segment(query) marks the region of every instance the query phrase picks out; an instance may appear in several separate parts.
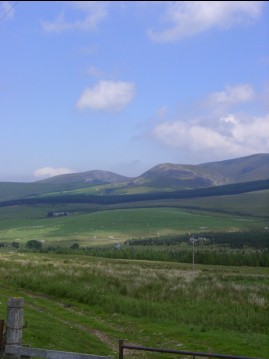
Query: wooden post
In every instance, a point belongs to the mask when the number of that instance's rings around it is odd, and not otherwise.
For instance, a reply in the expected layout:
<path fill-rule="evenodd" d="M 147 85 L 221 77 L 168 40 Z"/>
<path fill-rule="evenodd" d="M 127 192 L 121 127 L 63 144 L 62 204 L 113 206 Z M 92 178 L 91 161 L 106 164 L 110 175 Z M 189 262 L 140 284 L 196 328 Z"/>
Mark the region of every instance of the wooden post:
<path fill-rule="evenodd" d="M 123 339 L 120 339 L 119 342 L 119 359 L 123 359 Z"/>
<path fill-rule="evenodd" d="M 1 356 L 1 352 L 3 351 L 4 347 L 4 320 L 1 319 L 0 322 L 0 358 Z"/>
<path fill-rule="evenodd" d="M 7 306 L 7 313 L 5 329 L 6 327 L 6 333 L 5 344 L 8 345 L 22 346 L 22 332 L 24 324 L 24 298 L 9 298 Z M 16 359 L 20 357 L 11 355 L 6 355 L 7 359 L 8 358 Z"/>

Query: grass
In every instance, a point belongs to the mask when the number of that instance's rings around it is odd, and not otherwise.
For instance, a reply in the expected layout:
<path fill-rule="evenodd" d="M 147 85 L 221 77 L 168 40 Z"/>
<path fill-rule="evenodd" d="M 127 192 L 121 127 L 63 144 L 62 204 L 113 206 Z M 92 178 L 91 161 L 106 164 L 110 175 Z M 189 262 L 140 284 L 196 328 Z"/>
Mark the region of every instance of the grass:
<path fill-rule="evenodd" d="M 224 211 L 228 213 L 235 213 L 243 215 L 260 216 L 268 217 L 269 213 L 269 190 L 262 190 L 264 191 L 251 192 L 238 195 L 231 195 L 214 197 L 179 200 L 177 203 L 183 207 L 187 208 L 190 207 L 195 207 L 206 210 Z"/>
<path fill-rule="evenodd" d="M 77 205 L 68 205 L 63 207 L 59 207 L 36 205 L 38 206 L 17 206 L 0 208 L 1 221 L 0 222 L 0 242 L 8 242 L 17 241 L 23 244 L 32 239 L 37 239 L 49 244 L 55 244 L 63 240 L 62 244 L 70 243 L 77 241 L 82 245 L 90 245 L 111 244 L 117 241 L 123 241 L 130 238 L 155 236 L 179 233 L 194 232 L 199 232 L 201 227 L 207 227 L 211 231 L 225 231 L 241 229 L 261 229 L 268 225 L 268 220 L 264 219 L 235 216 L 198 211 L 173 208 L 144 208 L 104 210 L 94 211 L 94 207 L 86 206 L 82 206 L 82 211 L 78 211 Z M 66 210 L 71 212 L 71 216 L 52 218 L 46 218 L 48 211 L 61 211 Z"/>
<path fill-rule="evenodd" d="M 90 186 L 85 188 L 81 188 L 72 190 L 64 191 L 57 192 L 47 193 L 43 195 L 39 195 L 38 197 L 50 197 L 57 196 L 61 194 L 66 195 L 114 195 L 137 194 L 141 194 L 161 192 L 169 192 L 177 190 L 178 188 L 169 187 L 165 187 L 162 185 L 158 186 L 154 186 L 150 183 L 144 180 L 142 184 L 138 185 L 138 184 L 133 185 L 133 186 L 129 184 L 124 182 L 120 183 L 104 184 L 105 185 Z"/>
<path fill-rule="evenodd" d="M 80 310 L 75 311 L 67 310 L 71 306 L 66 307 L 61 301 L 56 300 L 24 290 L 17 289 L 17 290 L 1 285 L 0 290 L 1 295 L 0 312 L 1 318 L 5 318 L 5 314 L 6 304 L 9 297 L 19 296 L 24 298 L 25 303 L 24 318 L 25 316 L 26 327 L 23 332 L 23 344 L 38 348 L 42 348 L 69 351 L 88 353 L 97 353 L 100 355 L 108 355 L 112 353 L 111 349 L 93 333 L 99 327 L 95 325 L 92 317 L 88 316 L 87 321 L 83 320 Z"/>
<path fill-rule="evenodd" d="M 62 191 L 66 191 L 82 187 L 87 187 L 82 183 L 66 183 L 60 184 L 33 182 L 35 183 L 17 182 L 0 182 L 0 201 L 4 201 L 14 199 L 26 197 L 31 196 L 36 196 L 41 195 L 46 193 L 48 194 L 52 192 L 56 192 L 61 193 Z"/>
<path fill-rule="evenodd" d="M 26 318 L 28 325 L 25 336 L 26 343 L 36 346 L 66 350 L 91 352 L 101 354 L 115 354 L 118 339 L 123 338 L 135 344 L 175 349 L 216 352 L 230 354 L 268 358 L 269 282 L 269 270 L 265 268 L 206 266 L 196 266 L 195 272 L 191 272 L 191 266 L 176 263 L 117 260 L 112 260 L 79 256 L 7 253 L 0 256 L 1 299 L 0 312 L 3 316 L 5 300 L 11 294 L 25 296 L 26 304 Z M 57 332 L 62 334 L 60 343 L 55 338 Z"/>

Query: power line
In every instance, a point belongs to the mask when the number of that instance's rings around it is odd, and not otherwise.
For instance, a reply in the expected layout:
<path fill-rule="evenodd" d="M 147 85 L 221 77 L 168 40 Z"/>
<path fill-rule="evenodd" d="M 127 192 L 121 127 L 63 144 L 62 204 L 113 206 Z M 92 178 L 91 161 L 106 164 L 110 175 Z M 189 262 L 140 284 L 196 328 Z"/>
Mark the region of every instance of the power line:
<path fill-rule="evenodd" d="M 15 7 L 20 1 L 16 1 L 8 10 L 6 13 L 5 12 L 1 18 L 0 19 L 0 23 L 3 19 L 4 21 L 4 19 Z"/>

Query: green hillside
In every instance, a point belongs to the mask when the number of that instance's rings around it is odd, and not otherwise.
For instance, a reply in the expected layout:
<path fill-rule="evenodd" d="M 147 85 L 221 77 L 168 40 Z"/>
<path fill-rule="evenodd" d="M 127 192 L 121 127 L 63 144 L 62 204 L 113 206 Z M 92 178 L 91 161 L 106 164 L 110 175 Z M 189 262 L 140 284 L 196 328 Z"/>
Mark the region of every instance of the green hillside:
<path fill-rule="evenodd" d="M 260 181 L 231 184 L 222 186 L 218 186 L 206 188 L 202 188 L 187 190 L 164 192 L 145 193 L 124 195 L 105 195 L 101 196 L 82 193 L 80 194 L 58 193 L 31 197 L 5 201 L 0 202 L 0 206 L 25 205 L 50 204 L 84 203 L 101 204 L 111 204 L 135 202 L 146 201 L 170 199 L 178 199 L 193 198 L 206 197 L 230 195 L 263 190 L 269 188 L 269 180 Z"/>
<path fill-rule="evenodd" d="M 16 206 L 4 207 L 0 208 L 0 242 L 11 242 L 16 241 L 22 244 L 33 239 L 42 241 L 47 244 L 57 244 L 69 246 L 76 241 L 83 245 L 94 245 L 111 244 L 131 238 L 155 236 L 191 232 L 199 232 L 201 227 L 205 227 L 213 231 L 225 231 L 255 229 L 259 230 L 268 226 L 268 219 L 261 218 L 237 216 L 225 214 L 181 209 L 168 207 L 164 208 L 141 208 L 137 208 L 107 209 L 99 207 L 99 210 L 81 205 L 63 205 L 54 206 L 52 205 Z M 64 211 L 68 210 L 70 215 L 54 218 L 47 218 L 48 211 Z"/>
<path fill-rule="evenodd" d="M 169 201 L 169 204 L 175 203 L 175 205 L 180 206 L 184 208 L 204 210 L 215 212 L 224 212 L 237 215 L 246 215 L 256 217 L 269 217 L 269 190 L 264 190 L 262 191 L 248 192 L 243 194 L 222 196 L 217 196 L 202 198 L 197 198 L 177 200 L 173 200 Z"/>

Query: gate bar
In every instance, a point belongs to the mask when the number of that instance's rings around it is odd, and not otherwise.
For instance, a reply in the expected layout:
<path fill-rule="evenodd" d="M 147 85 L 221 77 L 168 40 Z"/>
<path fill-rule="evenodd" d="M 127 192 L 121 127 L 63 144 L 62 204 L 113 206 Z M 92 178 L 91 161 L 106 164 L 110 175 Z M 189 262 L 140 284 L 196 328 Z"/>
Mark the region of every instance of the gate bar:
<path fill-rule="evenodd" d="M 199 357 L 213 358 L 232 359 L 261 359 L 263 358 L 258 358 L 239 356 L 220 354 L 209 353 L 199 352 L 185 351 L 181 351 L 169 349 L 161 349 L 149 347 L 139 346 L 127 345 L 123 343 L 123 340 L 119 340 L 119 359 L 123 359 L 123 350 L 126 349 L 156 352 L 163 353 L 181 354 L 186 355 L 190 355 L 194 357 L 192 358 Z"/>

